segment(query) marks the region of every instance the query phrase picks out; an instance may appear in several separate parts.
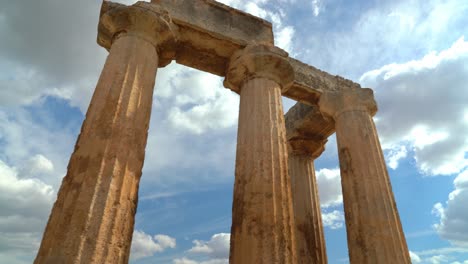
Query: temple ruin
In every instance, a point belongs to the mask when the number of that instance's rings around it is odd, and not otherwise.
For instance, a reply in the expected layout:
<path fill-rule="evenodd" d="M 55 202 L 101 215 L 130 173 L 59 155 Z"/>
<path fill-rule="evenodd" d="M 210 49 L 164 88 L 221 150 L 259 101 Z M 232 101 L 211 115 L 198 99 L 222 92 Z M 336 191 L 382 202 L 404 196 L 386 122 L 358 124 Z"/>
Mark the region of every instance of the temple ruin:
<path fill-rule="evenodd" d="M 378 109 L 371 90 L 338 76 L 334 76 L 289 57 L 288 53 L 275 46 L 271 23 L 212 0 L 154 0 L 129 6 L 103 1 L 98 30 L 98 44 L 110 51 L 95 90 L 56 202 L 53 208 L 34 264 L 77 264 L 128 263 L 148 131 L 157 68 L 167 66 L 171 61 L 226 78 L 223 85 L 240 95 L 240 102 L 231 236 L 230 264 L 262 263 L 266 264 L 327 263 L 327 259 L 314 166 L 314 161 L 322 152 L 328 137 L 336 132 L 340 165 L 349 255 L 351 264 L 380 264 L 411 263 L 376 128 L 372 118 Z M 287 113 L 283 114 L 282 95 L 299 102 Z"/>

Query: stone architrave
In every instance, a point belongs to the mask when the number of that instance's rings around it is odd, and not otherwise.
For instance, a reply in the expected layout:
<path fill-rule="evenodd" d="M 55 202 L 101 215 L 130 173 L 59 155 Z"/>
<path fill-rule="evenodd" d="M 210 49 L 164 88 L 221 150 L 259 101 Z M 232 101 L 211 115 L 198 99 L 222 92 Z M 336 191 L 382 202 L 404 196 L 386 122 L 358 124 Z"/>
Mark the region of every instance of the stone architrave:
<path fill-rule="evenodd" d="M 69 162 L 67 174 L 64 178 L 45 231 L 35 264 L 128 263 L 138 197 L 138 189 L 144 159 L 153 95 L 153 90 L 158 64 L 157 47 L 164 42 L 173 41 L 169 18 L 147 11 L 136 6 L 108 5 L 104 3 L 100 23 L 100 38 L 110 37 L 107 41 L 110 51 L 94 93 L 74 151 Z"/>
<path fill-rule="evenodd" d="M 293 211 L 287 160 L 288 158 L 285 125 L 282 103 L 281 92 L 292 84 L 294 76 L 292 68 L 286 59 L 287 53 L 275 47 L 266 45 L 247 46 L 247 48 L 233 56 L 226 77 L 225 86 L 240 93 L 240 105 L 233 207 L 231 235 L 230 264 L 259 263 L 269 264 L 273 263 L 290 264 L 297 263 L 295 243 Z"/>
<path fill-rule="evenodd" d="M 300 140 L 290 141 L 288 165 L 289 167 L 289 173 L 291 180 L 292 198 L 294 213 L 296 232 L 296 241 L 298 264 L 327 264 L 326 246 L 322 221 L 320 202 L 319 198 L 315 172 L 314 161 L 323 151 L 325 142 L 316 141 L 310 140 Z"/>
<path fill-rule="evenodd" d="M 337 138 L 342 184 L 350 263 L 355 264 L 380 264 L 411 263 L 407 246 L 396 205 L 377 132 L 372 117 L 377 112 L 377 106 L 371 89 L 350 89 L 337 92 L 330 92 L 322 94 L 319 103 L 320 111 L 334 118 Z"/>

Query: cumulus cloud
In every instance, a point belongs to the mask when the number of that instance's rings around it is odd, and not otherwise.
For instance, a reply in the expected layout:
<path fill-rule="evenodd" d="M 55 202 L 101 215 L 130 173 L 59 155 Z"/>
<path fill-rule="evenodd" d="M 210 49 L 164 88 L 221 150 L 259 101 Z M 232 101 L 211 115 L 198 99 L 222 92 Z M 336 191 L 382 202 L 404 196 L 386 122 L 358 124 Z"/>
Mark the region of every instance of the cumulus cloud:
<path fill-rule="evenodd" d="M 173 260 L 173 264 L 228 264 L 229 253 L 230 247 L 230 233 L 221 233 L 215 234 L 207 241 L 199 240 L 193 240 L 193 247 L 186 252 L 193 255 L 197 255 L 202 258 L 195 260 L 194 257 L 189 258 L 185 257 L 181 258 L 177 258 Z"/>
<path fill-rule="evenodd" d="M 466 253 L 468 253 L 468 247 L 460 247 L 450 246 L 452 247 L 437 248 L 414 252 L 410 251 L 410 256 L 413 264 L 416 263 L 433 264 L 433 263 L 437 264 L 441 263 L 462 264 L 468 264 L 468 260 L 466 260 Z"/>
<path fill-rule="evenodd" d="M 408 154 L 407 148 L 403 145 L 398 145 L 400 146 L 393 146 L 387 147 L 387 149 L 385 157 L 387 165 L 392 169 L 395 170 L 398 168 L 399 162 L 402 159 L 406 158 Z"/>
<path fill-rule="evenodd" d="M 219 259 L 222 258 L 228 258 L 229 254 L 230 244 L 230 233 L 220 233 L 212 236 L 209 241 L 195 240 L 193 241 L 194 245 L 188 252 L 193 253 L 198 253 L 205 254 L 211 257 Z"/>
<path fill-rule="evenodd" d="M 343 227 L 344 225 L 344 215 L 342 211 L 336 210 L 332 210 L 334 211 L 328 212 L 326 211 L 322 212 L 322 218 L 323 224 L 325 227 L 329 227 L 331 229 L 338 229 Z"/>
<path fill-rule="evenodd" d="M 335 1 L 320 1 L 322 13 L 328 11 L 326 16 L 309 16 L 301 20 L 301 24 L 311 25 L 326 24 L 326 28 L 317 26 L 317 31 L 310 35 L 310 27 L 296 27 L 298 36 L 304 34 L 308 36 L 302 44 L 306 48 L 301 52 L 301 56 L 314 65 L 322 69 L 354 79 L 358 77 L 364 72 L 390 63 L 406 61 L 410 58 L 414 58 L 415 54 L 424 54 L 434 50 L 440 50 L 446 47 L 447 41 L 454 41 L 466 32 L 468 6 L 465 0 L 457 0 L 449 1 L 439 0 L 423 1 L 415 0 L 407 1 L 399 0 L 395 1 L 381 1 L 377 4 L 370 4 L 364 10 L 361 2 L 349 3 L 344 6 Z"/>
<path fill-rule="evenodd" d="M 426 259 L 427 262 L 433 264 L 437 264 L 446 263 L 450 260 L 447 256 L 441 255 L 435 255 L 437 256 L 433 256 Z"/>
<path fill-rule="evenodd" d="M 341 177 L 339 168 L 331 169 L 325 169 L 327 168 L 318 170 L 316 173 L 319 195 L 322 211 L 322 221 L 324 226 L 333 229 L 341 229 L 344 225 L 344 214 L 338 207 L 343 204 L 343 199 L 341 185 Z"/>
<path fill-rule="evenodd" d="M 39 178 L 42 175 L 50 175 L 53 171 L 54 173 L 54 166 L 52 162 L 43 155 L 41 154 L 37 154 L 32 157 L 28 160 L 26 162 L 23 168 L 20 170 L 19 175 L 20 177 L 27 176 L 31 177 L 32 176 Z"/>
<path fill-rule="evenodd" d="M 448 199 L 444 206 L 441 202 L 434 205 L 433 213 L 439 217 L 439 222 L 434 226 L 439 235 L 443 238 L 448 240 L 457 246 L 468 247 L 468 210 L 466 210 L 466 201 L 468 201 L 468 169 L 457 176 L 454 181 L 454 185 L 455 189 L 449 194 Z"/>
<path fill-rule="evenodd" d="M 149 235 L 144 232 L 139 230 L 134 230 L 131 248 L 131 259 L 135 260 L 143 258 L 152 256 L 156 253 L 162 252 L 170 248 L 172 249 L 176 247 L 176 239 L 169 236 L 160 234 L 153 236 Z"/>
<path fill-rule="evenodd" d="M 343 200 L 342 194 L 340 170 L 337 168 L 333 169 L 322 169 L 316 172 L 317 181 L 319 192 L 321 207 L 326 208 L 342 204 Z"/>
<path fill-rule="evenodd" d="M 198 261 L 190 259 L 184 257 L 184 258 L 173 259 L 173 264 L 227 264 L 229 263 L 228 259 L 214 259 L 202 261 Z"/>
<path fill-rule="evenodd" d="M 414 264 L 421 263 L 421 258 L 415 253 L 411 251 L 409 251 L 410 256 L 411 260 L 411 263 Z"/>
<path fill-rule="evenodd" d="M 64 175 L 69 157 L 76 139 L 67 122 L 60 124 L 52 118 L 47 116 L 51 113 L 46 111 L 38 113 L 45 117 L 41 120 L 33 117 L 30 111 L 22 109 L 15 109 L 9 113 L 0 109 L 0 159 L 7 161 L 13 166 L 18 167 L 18 177 L 23 178 L 37 178 L 57 189 L 61 179 Z"/>
<path fill-rule="evenodd" d="M 13 255 L 21 256 L 21 258 L 31 259 L 39 246 L 40 232 L 43 228 L 47 220 L 53 200 L 55 197 L 53 188 L 36 178 L 18 177 L 18 170 L 8 165 L 0 159 L 0 254 Z"/>
<path fill-rule="evenodd" d="M 214 75 L 196 70 L 183 67 L 175 64 L 171 64 L 166 68 L 161 70 L 156 81 L 156 90 L 155 92 L 157 100 L 156 104 L 161 104 L 168 109 L 167 114 L 167 120 L 175 129 L 195 134 L 201 134 L 209 130 L 231 128 L 237 124 L 239 101 L 239 96 L 222 86 L 222 79 Z M 161 106 L 160 110 L 166 110 Z"/>
<path fill-rule="evenodd" d="M 5 23 L 0 29 L 0 38 L 4 41 L 0 42 L 0 68 L 10 67 L 6 74 L 0 77 L 1 93 L 9 98 L 9 104 L 29 103 L 33 100 L 49 94 L 62 95 L 71 95 L 79 91 L 80 96 L 69 97 L 75 105 L 79 105 L 85 108 L 90 97 L 93 87 L 82 84 L 87 80 L 94 82 L 101 67 L 106 53 L 95 44 L 97 23 L 100 1 L 68 2 L 53 0 L 47 0 L 40 3 L 36 1 L 6 2 L 2 6 Z M 20 88 L 18 93 L 16 87 Z"/>
<path fill-rule="evenodd" d="M 468 149 L 468 141 L 464 138 L 468 131 L 468 123 L 467 119 L 468 107 L 468 94 L 464 92 L 468 81 L 468 42 L 461 38 L 449 48 L 440 52 L 433 52 L 420 59 L 401 64 L 390 64 L 378 69 L 365 73 L 360 80 L 365 87 L 375 87 L 375 95 L 381 110 L 378 114 L 376 123 L 383 143 L 383 148 L 391 150 L 390 161 L 391 167 L 397 167 L 398 160 L 407 155 L 404 145 L 408 145 L 421 172 L 428 175 L 448 175 L 461 172 L 467 165 L 468 161 L 465 157 L 465 153 Z"/>

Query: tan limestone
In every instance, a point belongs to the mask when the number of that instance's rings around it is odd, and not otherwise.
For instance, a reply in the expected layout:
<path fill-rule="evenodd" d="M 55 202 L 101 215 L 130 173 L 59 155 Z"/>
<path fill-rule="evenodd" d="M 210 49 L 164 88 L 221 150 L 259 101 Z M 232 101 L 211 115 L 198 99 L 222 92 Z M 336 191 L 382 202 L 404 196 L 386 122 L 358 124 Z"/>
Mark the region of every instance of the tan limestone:
<path fill-rule="evenodd" d="M 287 132 L 287 139 L 289 143 L 293 148 L 295 152 L 303 152 L 318 157 L 323 150 L 324 144 L 327 140 L 327 138 L 335 132 L 335 125 L 333 119 L 321 113 L 317 105 L 308 105 L 300 103 L 296 103 L 285 115 L 286 128 Z"/>
<path fill-rule="evenodd" d="M 260 263 L 269 264 L 291 264 L 297 262 L 296 257 L 293 211 L 291 200 L 290 181 L 288 175 L 286 135 L 281 95 L 281 90 L 292 83 L 292 70 L 284 58 L 285 53 L 268 46 L 253 46 L 234 56 L 226 80 L 226 85 L 233 90 L 240 92 L 240 105 L 233 207 L 233 218 L 231 232 L 230 264 Z"/>
<path fill-rule="evenodd" d="M 225 77 L 225 86 L 241 95 L 240 104 L 230 263 L 327 263 L 312 159 L 320 154 L 327 137 L 336 129 L 339 147 L 346 218 L 352 264 L 369 263 L 409 263 L 409 257 L 378 138 L 372 119 L 376 109 L 371 93 L 352 81 L 326 73 L 289 57 L 287 53 L 275 47 L 270 23 L 212 0 L 193 0 L 188 4 L 182 0 L 154 0 L 129 6 L 103 1 L 99 25 L 98 43 L 110 51 L 95 92 L 46 229 L 35 263 L 128 263 L 139 184 L 144 156 L 155 75 L 158 67 L 164 67 L 172 61 Z M 298 104 L 287 113 L 287 136 L 283 114 L 281 94 L 308 105 Z M 286 139 L 291 147 L 291 180 L 288 175 L 288 155 Z M 291 186 L 297 195 L 293 205 Z M 320 110 L 329 116 L 324 116 L 316 107 L 320 97 Z M 298 225 L 294 224 L 294 212 L 299 220 Z M 296 250 L 296 228 L 300 234 L 297 238 L 298 246 Z"/>
<path fill-rule="evenodd" d="M 97 85 L 64 179 L 50 217 L 35 263 L 40 264 L 51 264 L 128 263 L 130 248 L 138 197 L 138 190 L 143 164 L 152 103 L 153 90 L 158 63 L 158 56 L 155 45 L 161 40 L 156 36 L 159 32 L 154 31 L 156 18 L 151 24 L 143 20 L 151 18 L 152 13 L 143 13 L 133 7 L 124 7 L 120 7 L 104 10 L 101 28 L 112 34 L 110 52 Z"/>
<path fill-rule="evenodd" d="M 326 247 L 321 214 L 321 210 L 315 173 L 314 160 L 324 150 L 323 146 L 324 142 L 318 142 L 310 140 L 301 142 L 299 150 L 290 145 L 288 164 L 289 168 L 289 174 L 291 178 L 291 184 L 296 232 L 296 240 L 298 263 L 303 264 L 327 264 Z M 303 151 L 305 145 L 311 145 L 306 148 L 312 151 Z"/>
<path fill-rule="evenodd" d="M 227 71 L 230 60 L 234 53 L 256 43 L 262 43 L 273 45 L 274 41 L 271 23 L 262 19 L 225 5 L 213 0 L 193 0 L 189 1 L 181 0 L 152 0 L 151 3 L 140 1 L 134 5 L 146 18 L 145 13 L 156 13 L 171 21 L 168 26 L 171 30 L 162 31 L 178 35 L 176 41 L 172 40 L 159 45 L 158 53 L 160 58 L 159 67 L 165 66 L 173 60 L 180 64 L 224 77 Z M 293 84 L 282 90 L 282 95 L 306 104 L 312 105 L 316 104 L 321 93 L 325 91 L 333 91 L 355 87 L 360 85 L 339 76 L 335 76 L 292 58 L 287 58 L 294 71 Z M 99 26 L 100 33 L 99 44 L 104 47 L 110 47 L 111 36 Z M 124 6 L 107 1 L 103 1 L 103 6 L 107 9 Z M 125 23 L 131 20 L 125 20 L 125 15 L 121 21 Z M 148 19 L 146 23 L 152 23 L 152 19 Z"/>
<path fill-rule="evenodd" d="M 295 222 L 298 263 L 327 263 L 326 248 L 317 186 L 314 165 L 314 161 L 324 150 L 324 146 L 329 136 L 334 133 L 334 124 L 333 119 L 323 116 L 316 105 L 311 106 L 298 103 L 291 108 L 285 116 L 287 134 L 287 138 L 289 145 L 289 174 L 291 178 L 291 183 Z"/>
<path fill-rule="evenodd" d="M 377 112 L 377 106 L 371 89 L 350 89 L 337 92 L 324 93 L 321 97 L 319 103 L 321 111 L 334 118 L 336 131 L 340 164 L 345 215 L 350 260 L 352 264 L 378 264 L 411 263 L 409 253 L 403 232 L 384 159 L 377 133 L 372 117 Z"/>

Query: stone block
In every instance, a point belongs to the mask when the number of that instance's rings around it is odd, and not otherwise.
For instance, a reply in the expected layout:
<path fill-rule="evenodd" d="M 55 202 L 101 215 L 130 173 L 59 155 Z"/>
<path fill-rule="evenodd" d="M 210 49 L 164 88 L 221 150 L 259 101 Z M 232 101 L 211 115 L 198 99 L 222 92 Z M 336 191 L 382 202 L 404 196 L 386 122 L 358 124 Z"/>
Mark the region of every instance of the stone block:
<path fill-rule="evenodd" d="M 176 62 L 184 65 L 221 76 L 225 75 L 227 65 L 233 53 L 251 43 L 265 43 L 274 44 L 272 26 L 270 22 L 212 0 L 194 0 L 190 1 L 182 0 L 153 0 L 150 5 L 156 5 L 168 11 L 173 21 L 179 28 L 180 35 L 178 51 L 176 57 Z"/>

